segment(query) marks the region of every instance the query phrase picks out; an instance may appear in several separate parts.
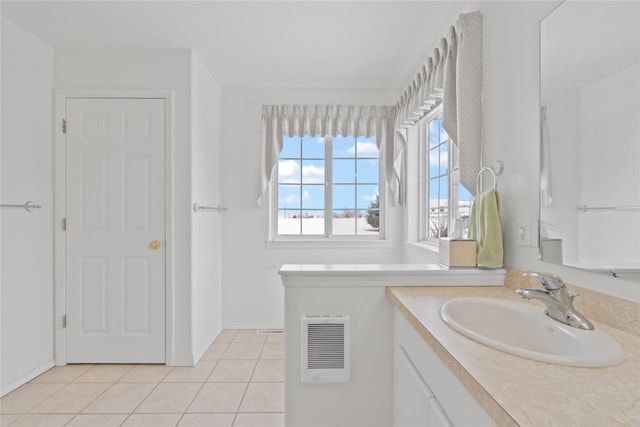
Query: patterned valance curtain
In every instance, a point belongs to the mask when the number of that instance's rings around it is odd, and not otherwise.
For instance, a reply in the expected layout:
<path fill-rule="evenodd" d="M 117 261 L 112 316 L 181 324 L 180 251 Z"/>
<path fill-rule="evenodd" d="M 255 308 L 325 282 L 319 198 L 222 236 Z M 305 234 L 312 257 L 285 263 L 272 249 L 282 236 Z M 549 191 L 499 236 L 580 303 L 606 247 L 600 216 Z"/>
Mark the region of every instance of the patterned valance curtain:
<path fill-rule="evenodd" d="M 283 146 L 283 136 L 306 135 L 333 136 L 376 136 L 376 142 L 381 153 L 393 145 L 388 142 L 393 139 L 395 110 L 395 106 L 320 105 L 262 105 L 262 146 L 258 205 L 262 205 L 263 196 L 272 178 L 273 172 Z"/>
<path fill-rule="evenodd" d="M 441 103 L 443 107 L 443 126 L 452 141 L 459 150 L 459 159 L 460 181 L 470 193 L 475 193 L 475 179 L 481 167 L 481 126 L 482 104 L 482 16 L 479 11 L 460 15 L 455 25 L 450 27 L 447 36 L 442 38 L 438 45 L 403 93 L 396 106 L 395 127 L 397 131 L 393 144 L 395 170 L 393 176 L 398 178 L 392 185 L 395 189 L 394 194 L 402 195 L 405 183 L 402 179 L 404 171 L 404 153 L 406 146 L 406 129 L 414 125 L 432 109 Z M 401 205 L 405 202 L 401 198 L 395 201 Z"/>

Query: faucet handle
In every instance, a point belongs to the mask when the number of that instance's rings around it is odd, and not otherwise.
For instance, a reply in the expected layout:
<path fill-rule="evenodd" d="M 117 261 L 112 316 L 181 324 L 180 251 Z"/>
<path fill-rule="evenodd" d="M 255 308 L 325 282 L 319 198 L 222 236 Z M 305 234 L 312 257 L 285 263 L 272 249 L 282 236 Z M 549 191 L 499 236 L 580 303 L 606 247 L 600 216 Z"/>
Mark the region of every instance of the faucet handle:
<path fill-rule="evenodd" d="M 540 280 L 542 286 L 548 291 L 552 291 L 560 289 L 566 287 L 561 277 L 557 275 L 550 273 L 527 271 L 523 273 L 523 276 L 528 277 L 538 277 Z"/>

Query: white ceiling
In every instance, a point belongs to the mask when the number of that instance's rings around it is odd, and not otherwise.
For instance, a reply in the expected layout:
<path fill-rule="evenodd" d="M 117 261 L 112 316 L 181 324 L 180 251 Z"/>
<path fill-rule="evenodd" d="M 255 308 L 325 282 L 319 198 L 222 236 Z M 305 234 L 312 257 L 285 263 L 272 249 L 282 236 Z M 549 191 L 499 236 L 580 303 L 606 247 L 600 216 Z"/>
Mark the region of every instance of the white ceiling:
<path fill-rule="evenodd" d="M 3 15 L 55 48 L 193 48 L 222 86 L 323 87 L 342 88 L 404 88 L 460 12 L 465 12 L 465 2 L 438 1 L 262 1 L 2 1 L 0 6 Z"/>

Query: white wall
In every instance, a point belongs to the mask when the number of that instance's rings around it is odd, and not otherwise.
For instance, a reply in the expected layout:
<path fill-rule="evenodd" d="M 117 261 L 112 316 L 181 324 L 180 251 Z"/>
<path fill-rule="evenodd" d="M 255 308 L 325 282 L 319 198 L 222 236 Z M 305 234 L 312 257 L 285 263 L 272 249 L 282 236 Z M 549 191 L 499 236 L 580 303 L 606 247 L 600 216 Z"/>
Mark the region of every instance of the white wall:
<path fill-rule="evenodd" d="M 184 49 L 177 50 L 73 49 L 58 49 L 55 53 L 55 70 L 54 83 L 56 88 L 140 89 L 171 89 L 173 93 L 173 178 L 172 182 L 173 202 L 173 242 L 168 241 L 166 245 L 173 245 L 174 258 L 172 267 L 173 277 L 173 302 L 174 318 L 173 333 L 174 349 L 173 360 L 167 362 L 179 365 L 190 365 L 194 363 L 192 328 L 191 249 L 191 109 L 191 51 Z"/>
<path fill-rule="evenodd" d="M 223 147 L 222 151 L 223 195 L 225 203 L 229 209 L 223 216 L 223 315 L 225 328 L 283 328 L 283 287 L 277 273 L 282 263 L 392 263 L 401 261 L 401 232 L 402 222 L 396 209 L 390 209 L 389 234 L 393 243 L 383 248 L 367 249 L 362 248 L 310 247 L 289 247 L 267 248 L 269 212 L 268 203 L 259 208 L 257 204 L 260 145 L 260 121 L 262 104 L 372 104 L 387 105 L 395 102 L 399 91 L 332 89 L 289 89 L 225 88 L 223 92 Z"/>
<path fill-rule="evenodd" d="M 54 52 L 52 48 L 2 16 L 1 31 L 1 86 L 2 90 L 1 111 L 1 183 L 0 200 L 4 203 L 23 203 L 29 200 L 42 204 L 42 208 L 29 213 L 22 209 L 2 208 L 1 214 L 1 332 L 2 342 L 0 366 L 1 395 L 8 392 L 53 366 L 53 247 L 52 146 L 52 97 Z"/>
<path fill-rule="evenodd" d="M 221 245 L 222 241 L 221 214 L 216 212 L 202 212 L 196 213 L 192 211 L 191 216 L 191 266 L 193 321 L 193 343 L 194 359 L 197 361 L 222 329 L 222 282 Z M 221 127 L 221 89 L 213 77 L 196 54 L 192 52 L 191 64 L 192 116 L 191 187 L 192 201 L 209 206 L 216 206 L 221 203 L 221 143 L 220 139 Z"/>

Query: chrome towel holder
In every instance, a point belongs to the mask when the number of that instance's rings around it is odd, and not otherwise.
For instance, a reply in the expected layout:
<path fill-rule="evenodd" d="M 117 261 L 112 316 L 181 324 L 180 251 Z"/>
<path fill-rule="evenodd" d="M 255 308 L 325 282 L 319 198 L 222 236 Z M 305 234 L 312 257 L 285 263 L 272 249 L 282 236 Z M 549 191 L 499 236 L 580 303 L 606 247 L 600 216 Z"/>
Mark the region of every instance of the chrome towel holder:
<path fill-rule="evenodd" d="M 494 166 L 494 167 L 485 166 L 481 168 L 476 177 L 476 194 L 480 194 L 480 183 L 481 177 L 484 172 L 490 172 L 493 178 L 493 185 L 492 189 L 497 190 L 498 177 L 503 173 L 504 169 L 504 164 L 502 160 L 498 160 Z"/>

